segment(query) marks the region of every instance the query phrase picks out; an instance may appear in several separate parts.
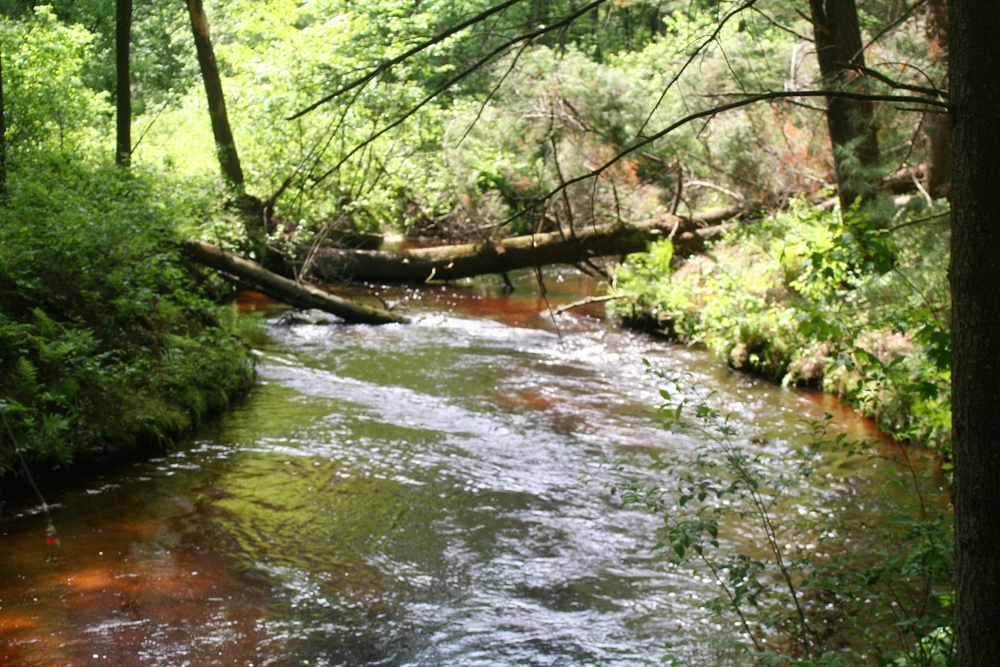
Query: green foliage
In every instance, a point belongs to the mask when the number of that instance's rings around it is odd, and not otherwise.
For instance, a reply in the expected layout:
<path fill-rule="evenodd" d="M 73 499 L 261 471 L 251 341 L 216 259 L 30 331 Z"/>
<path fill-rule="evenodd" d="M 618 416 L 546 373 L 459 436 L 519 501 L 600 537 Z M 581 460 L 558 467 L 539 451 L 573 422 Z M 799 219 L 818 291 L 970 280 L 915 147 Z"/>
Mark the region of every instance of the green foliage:
<path fill-rule="evenodd" d="M 298 119 L 288 118 L 374 68 L 491 5 L 485 2 L 320 2 L 240 0 L 207 4 L 229 109 L 250 192 L 265 199 L 279 193 L 267 241 L 290 251 L 337 228 L 379 231 L 392 227 L 480 236 L 646 219 L 668 209 L 683 211 L 736 202 L 782 203 L 791 192 L 810 191 L 831 180 L 831 159 L 817 110 L 793 100 L 731 111 L 683 127 L 621 160 L 594 181 L 578 182 L 545 201 L 550 190 L 606 162 L 644 137 L 694 111 L 751 91 L 810 87 L 817 69 L 800 44 L 812 28 L 796 7 L 775 0 L 741 11 L 737 2 L 663 3 L 639 0 L 603 4 L 559 30 L 494 51 L 514 36 L 556 23 L 579 8 L 571 2 L 522 2 L 423 51 Z M 791 383 L 822 384 L 878 417 L 892 432 L 918 440 L 947 442 L 949 365 L 946 292 L 938 275 L 941 254 L 911 227 L 891 237 L 873 229 L 871 216 L 819 214 L 801 207 L 754 232 L 734 232 L 739 251 L 718 247 L 714 259 L 683 267 L 676 286 L 661 281 L 669 255 L 623 270 L 620 281 L 685 339 L 704 342 L 739 366 Z M 94 0 L 54 1 L 51 8 L 6 2 L 1 28 L 9 160 L 24 215 L 40 208 L 32 200 L 49 202 L 42 216 L 64 215 L 69 237 L 82 237 L 87 224 L 69 203 L 49 197 L 47 178 L 82 192 L 80 160 L 99 162 L 114 149 L 110 134 L 114 39 L 114 5 Z M 134 12 L 133 47 L 137 171 L 156 174 L 157 206 L 169 206 L 185 231 L 241 246 L 247 222 L 227 211 L 205 109 L 184 5 L 139 2 Z M 870 62 L 905 63 L 893 77 L 924 86 L 944 76 L 915 15 L 882 32 L 889 7 L 862 13 L 864 27 L 880 37 L 869 47 Z M 924 158 L 911 117 L 887 108 L 879 120 L 883 154 L 912 164 Z M 108 296 L 106 287 L 80 293 L 98 313 L 113 307 L 158 327 L 149 302 Z M 51 318 L 77 296 L 40 271 L 30 277 L 46 301 L 37 306 Z M 109 182 L 87 195 L 114 203 L 131 187 Z M 444 91 L 443 84 L 488 55 L 484 67 Z M 173 255 L 149 253 L 154 266 L 173 266 Z M 173 276 L 136 287 L 155 295 Z M 83 283 L 84 266 L 63 279 Z M 15 265 L 24 268 L 34 261 L 26 250 Z M 127 269 L 115 268 L 115 279 L 128 282 Z M 896 225 L 922 213 L 906 211 Z M 114 263 L 132 255 L 110 252 Z M 140 339 L 142 326 L 125 330 Z"/>
<path fill-rule="evenodd" d="M 658 478 L 674 480 L 669 487 L 626 479 L 613 489 L 625 505 L 638 505 L 663 519 L 656 536 L 669 566 L 707 577 L 718 585 L 720 595 L 703 603 L 723 620 L 733 618 L 742 635 L 744 648 L 761 663 L 771 665 L 947 665 L 954 660 L 950 638 L 953 571 L 951 519 L 930 476 L 933 470 L 903 449 L 898 455 L 880 455 L 870 444 L 831 432 L 831 418 L 806 424 L 804 445 L 786 452 L 760 447 L 713 403 L 714 395 L 696 390 L 689 379 L 651 371 L 664 382 L 660 415 L 667 428 L 696 436 L 700 440 L 693 461 L 653 454 L 652 468 Z M 852 486 L 868 483 L 862 476 L 830 472 L 843 465 L 846 470 L 885 465 L 899 471 L 878 506 L 886 523 L 865 531 L 848 509 Z M 843 542 L 846 524 L 850 524 L 850 545 Z"/>
<path fill-rule="evenodd" d="M 105 96 L 89 88 L 84 81 L 83 68 L 93 54 L 93 35 L 78 25 L 66 25 L 59 22 L 49 7 L 42 6 L 35 9 L 33 14 L 18 22 L 0 17 L 0 44 L 3 50 L 4 101 L 8 144 L 16 159 L 28 159 L 40 152 L 57 152 L 74 153 L 94 149 L 105 132 L 111 111 Z"/>
<path fill-rule="evenodd" d="M 246 347 L 221 320 L 216 307 L 199 295 L 198 278 L 180 259 L 166 205 L 147 176 L 109 166 L 93 167 L 66 163 L 60 154 L 9 176 L 7 205 L 0 209 L 0 371 L 0 480 L 21 476 L 20 457 L 38 474 L 111 461 L 145 443 L 167 443 L 249 386 L 254 370 Z"/>
<path fill-rule="evenodd" d="M 619 152 L 641 123 L 641 102 L 634 84 L 625 73 L 592 61 L 571 47 L 560 53 L 544 47 L 533 47 L 501 62 L 496 71 L 505 73 L 505 84 L 488 102 L 464 106 L 447 125 L 447 167 L 462 216 L 491 233 L 520 213 L 510 231 L 525 233 L 538 230 L 584 228 L 595 223 L 642 220 L 661 208 L 657 189 L 643 187 L 636 175 L 637 163 L 630 159 L 622 160 L 596 180 L 571 184 L 555 197 L 545 198 L 552 190 L 602 164 Z"/>
<path fill-rule="evenodd" d="M 629 308 L 652 312 L 678 339 L 703 343 L 728 360 L 733 367 L 757 373 L 786 384 L 820 386 L 843 397 L 874 418 L 895 437 L 934 445 L 947 451 L 950 434 L 950 339 L 948 325 L 948 291 L 945 275 L 947 245 L 936 225 L 907 225 L 905 220 L 927 217 L 927 209 L 899 210 L 897 228 L 891 235 L 859 212 L 824 212 L 801 203 L 769 219 L 736 228 L 705 257 L 695 257 L 675 270 L 667 270 L 652 260 L 631 261 L 618 274 L 617 287 L 634 298 L 632 305 L 616 306 L 624 314 Z"/>
<path fill-rule="evenodd" d="M 151 107 L 158 107 L 174 95 L 185 91 L 197 81 L 197 65 L 190 56 L 192 48 L 191 31 L 183 3 L 133 2 L 132 11 L 130 73 L 132 81 L 133 114 L 139 115 Z M 103 0 L 52 0 L 45 11 L 51 13 L 65 25 L 85 30 L 90 36 L 90 51 L 81 71 L 81 77 L 87 87 L 102 94 L 113 97 L 116 91 L 115 49 L 116 19 L 116 3 Z"/>
<path fill-rule="evenodd" d="M 558 30 L 538 37 L 528 46 L 514 41 L 479 70 L 444 90 L 445 83 L 516 36 L 556 23 L 579 8 L 563 1 L 518 2 L 484 23 L 460 31 L 292 122 L 289 117 L 377 66 L 490 6 L 485 2 L 315 2 L 207 2 L 218 60 L 249 190 L 265 199 L 280 190 L 272 242 L 304 241 L 332 226 L 369 230 L 442 224 L 489 228 L 528 208 L 532 211 L 509 230 L 524 232 L 555 222 L 562 225 L 643 217 L 677 195 L 682 210 L 738 202 L 777 202 L 831 180 L 831 160 L 815 109 L 788 101 L 733 111 L 682 128 L 604 173 L 594 189 L 587 182 L 533 210 L 554 185 L 605 162 L 621 148 L 703 106 L 724 102 L 747 91 L 810 87 L 817 69 L 798 39 L 812 28 L 796 7 L 775 1 L 740 11 L 738 2 L 661 3 L 644 0 L 605 3 Z M 184 6 L 141 2 L 135 6 L 132 64 L 139 163 L 183 170 L 207 180 L 217 171 Z M 113 91 L 114 6 L 106 2 L 53 0 L 53 9 L 38 9 L 38 20 L 12 8 L 11 34 L 45 22 L 75 45 L 72 57 L 44 58 L 49 64 L 63 62 L 78 74 L 73 93 L 49 86 L 52 99 L 75 105 L 94 97 L 105 109 L 73 112 L 60 128 L 88 128 L 111 118 L 105 101 Z M 880 38 L 868 49 L 873 60 L 908 63 L 892 75 L 922 86 L 941 74 L 915 16 L 884 32 L 886 7 L 863 13 L 863 25 Z M 918 163 L 922 148 L 913 143 L 911 118 L 900 114 L 880 118 L 883 152 Z M 56 74 L 34 66 L 45 80 L 59 81 Z"/>

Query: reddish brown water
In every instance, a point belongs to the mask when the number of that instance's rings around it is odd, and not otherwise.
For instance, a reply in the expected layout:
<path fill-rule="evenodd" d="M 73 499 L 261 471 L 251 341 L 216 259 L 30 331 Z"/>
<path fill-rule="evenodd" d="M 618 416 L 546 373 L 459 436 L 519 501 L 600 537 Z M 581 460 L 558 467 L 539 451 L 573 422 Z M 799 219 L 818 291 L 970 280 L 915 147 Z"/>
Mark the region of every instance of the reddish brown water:
<path fill-rule="evenodd" d="M 34 504 L 7 508 L 0 521 L 0 666 L 361 665 L 423 666 L 564 665 L 658 665 L 666 641 L 689 645 L 689 657 L 704 656 L 711 638 L 723 632 L 698 606 L 699 591 L 710 585 L 665 567 L 650 549 L 656 518 L 620 507 L 607 490 L 617 478 L 605 459 L 619 462 L 627 474 L 646 475 L 647 451 L 681 456 L 700 447 L 691 437 L 661 432 L 654 419 L 658 390 L 641 363 L 690 373 L 701 384 L 715 388 L 755 444 L 776 454 L 796 447 L 799 418 L 819 418 L 832 404 L 811 394 L 785 390 L 730 372 L 704 352 L 671 346 L 607 326 L 594 306 L 562 315 L 556 332 L 547 308 L 577 298 L 591 288 L 568 274 L 549 279 L 548 303 L 525 275 L 515 296 L 501 296 L 495 286 L 383 290 L 383 298 L 415 316 L 414 325 L 378 327 L 269 324 L 270 342 L 260 349 L 260 386 L 246 399 L 173 452 L 99 476 L 72 490 L 47 491 L 63 548 L 46 547 L 43 510 Z M 847 413 L 837 416 L 857 435 L 869 426 Z M 841 502 L 864 503 L 864 484 Z M 248 295 L 248 309 L 266 306 Z"/>

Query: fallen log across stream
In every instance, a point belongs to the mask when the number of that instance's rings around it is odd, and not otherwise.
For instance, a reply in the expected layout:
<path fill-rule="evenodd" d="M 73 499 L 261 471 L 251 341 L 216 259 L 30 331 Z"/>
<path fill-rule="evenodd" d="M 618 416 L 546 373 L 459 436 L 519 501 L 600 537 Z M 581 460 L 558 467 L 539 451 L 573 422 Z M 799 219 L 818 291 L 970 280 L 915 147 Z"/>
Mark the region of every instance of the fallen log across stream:
<path fill-rule="evenodd" d="M 677 253 L 689 253 L 700 249 L 706 240 L 717 236 L 727 225 L 718 223 L 738 215 L 741 210 L 733 208 L 710 211 L 686 219 L 667 214 L 639 223 L 599 225 L 573 232 L 557 232 L 508 238 L 493 242 L 448 245 L 421 249 L 390 251 L 351 250 L 328 248 L 318 249 L 312 261 L 311 278 L 331 282 L 355 281 L 420 283 L 435 280 L 451 280 L 552 264 L 579 265 L 599 256 L 621 256 L 645 250 L 651 241 L 670 238 Z M 406 322 L 407 318 L 384 309 L 353 303 L 310 285 L 296 282 L 272 272 L 249 260 L 204 241 L 188 240 L 183 243 L 183 249 L 190 258 L 239 281 L 249 283 L 273 298 L 298 308 L 315 308 L 335 315 L 350 323 L 381 324 Z"/>
<path fill-rule="evenodd" d="M 451 280 L 487 274 L 502 274 L 517 269 L 556 264 L 577 265 L 599 256 L 620 256 L 643 251 L 652 240 L 671 238 L 676 252 L 683 253 L 699 250 L 706 240 L 719 234 L 725 225 L 704 226 L 708 221 L 720 222 L 739 214 L 737 209 L 725 209 L 687 218 L 665 214 L 654 219 L 636 223 L 599 225 L 571 233 L 557 232 L 514 237 L 492 242 L 459 244 L 407 250 L 379 251 L 323 248 L 317 250 L 311 264 L 310 276 L 321 281 L 339 282 L 343 281 L 420 283 L 435 280 Z"/>
<path fill-rule="evenodd" d="M 247 259 L 206 242 L 197 240 L 188 240 L 183 243 L 183 250 L 194 261 L 249 283 L 267 295 L 291 306 L 308 309 L 315 308 L 337 316 L 352 324 L 375 324 L 404 323 L 408 321 L 406 317 L 382 309 L 354 303 L 331 294 L 311 285 L 301 284 L 276 274 Z"/>

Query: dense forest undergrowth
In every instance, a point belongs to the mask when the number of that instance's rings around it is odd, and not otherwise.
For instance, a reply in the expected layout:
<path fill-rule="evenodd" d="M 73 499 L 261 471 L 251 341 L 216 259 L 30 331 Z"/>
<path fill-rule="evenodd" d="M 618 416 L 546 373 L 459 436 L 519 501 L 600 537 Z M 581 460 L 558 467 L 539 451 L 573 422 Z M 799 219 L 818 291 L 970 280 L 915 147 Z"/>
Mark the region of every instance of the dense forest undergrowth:
<path fill-rule="evenodd" d="M 493 241 L 517 234 L 582 230 L 722 207 L 746 213 L 709 252 L 681 260 L 665 241 L 624 263 L 589 261 L 618 297 L 614 312 L 628 321 L 650 321 L 678 341 L 705 343 L 733 365 L 788 384 L 823 386 L 874 417 L 895 437 L 937 447 L 946 457 L 949 443 L 949 307 L 945 271 L 948 237 L 946 130 L 946 22 L 938 3 L 907 7 L 875 0 L 855 6 L 845 30 L 788 2 L 658 4 L 643 2 L 452 4 L 284 2 L 188 3 L 188 12 L 151 3 L 5 3 L 0 28 L 3 195 L 0 260 L 4 437 L 0 470 L 8 479 L 26 466 L 41 473 L 128 449 L 131 440 L 164 442 L 247 386 L 251 373 L 246 351 L 207 300 L 222 288 L 177 253 L 178 239 L 199 237 L 256 258 L 282 261 L 296 280 L 308 281 L 322 245 L 391 231 L 425 239 Z M 865 46 L 845 61 L 824 59 L 830 37 Z"/>
<path fill-rule="evenodd" d="M 141 452 L 162 452 L 180 436 L 251 387 L 254 375 L 249 346 L 237 335 L 241 324 L 212 300 L 225 293 L 197 269 L 182 262 L 172 208 L 150 189 L 148 177 L 127 173 L 111 165 L 93 168 L 54 161 L 32 163 L 29 174 L 11 172 L 0 220 L 0 410 L 3 447 L 0 451 L 0 475 L 4 492 L 30 489 L 29 469 L 41 484 L 83 470 L 94 471 Z"/>
<path fill-rule="evenodd" d="M 758 374 L 787 386 L 817 387 L 843 398 L 899 441 L 928 446 L 946 458 L 950 447 L 950 310 L 946 277 L 948 220 L 946 207 L 922 203 L 909 212 L 899 209 L 889 227 L 872 230 L 855 209 L 843 215 L 839 210 L 822 210 L 803 202 L 795 202 L 787 210 L 754 224 L 735 227 L 703 254 L 675 259 L 669 242 L 657 243 L 648 254 L 635 256 L 618 270 L 611 285 L 622 298 L 611 302 L 613 311 L 632 326 L 649 330 L 685 344 L 705 344 L 734 368 Z"/>

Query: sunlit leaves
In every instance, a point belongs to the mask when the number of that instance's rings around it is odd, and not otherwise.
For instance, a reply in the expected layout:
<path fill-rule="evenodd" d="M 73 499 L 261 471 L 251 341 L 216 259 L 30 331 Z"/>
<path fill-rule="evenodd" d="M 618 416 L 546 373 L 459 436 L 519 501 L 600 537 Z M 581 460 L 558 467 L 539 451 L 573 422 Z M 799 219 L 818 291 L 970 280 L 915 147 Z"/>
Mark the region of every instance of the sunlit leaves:
<path fill-rule="evenodd" d="M 106 98 L 85 85 L 82 74 L 84 65 L 91 54 L 92 35 L 80 26 L 67 26 L 57 21 L 50 8 L 40 6 L 32 17 L 19 21 L 0 18 L 0 38 L 3 50 L 4 101 L 8 127 L 7 136 L 15 155 L 29 154 L 40 149 L 73 152 L 95 148 L 106 127 L 110 112 Z"/>
<path fill-rule="evenodd" d="M 0 391 L 8 430 L 0 446 L 0 478 L 12 468 L 11 436 L 34 470 L 46 470 L 122 454 L 153 437 L 167 441 L 224 403 L 226 397 L 246 388 L 253 371 L 245 347 L 219 322 L 217 310 L 197 292 L 192 274 L 181 265 L 173 239 L 171 211 L 160 200 L 169 190 L 158 193 L 141 168 L 126 173 L 110 164 L 95 168 L 58 154 L 39 156 L 29 165 L 21 164 L 11 176 L 8 205 L 0 208 Z M 170 203 L 184 209 L 180 199 L 171 194 Z"/>

